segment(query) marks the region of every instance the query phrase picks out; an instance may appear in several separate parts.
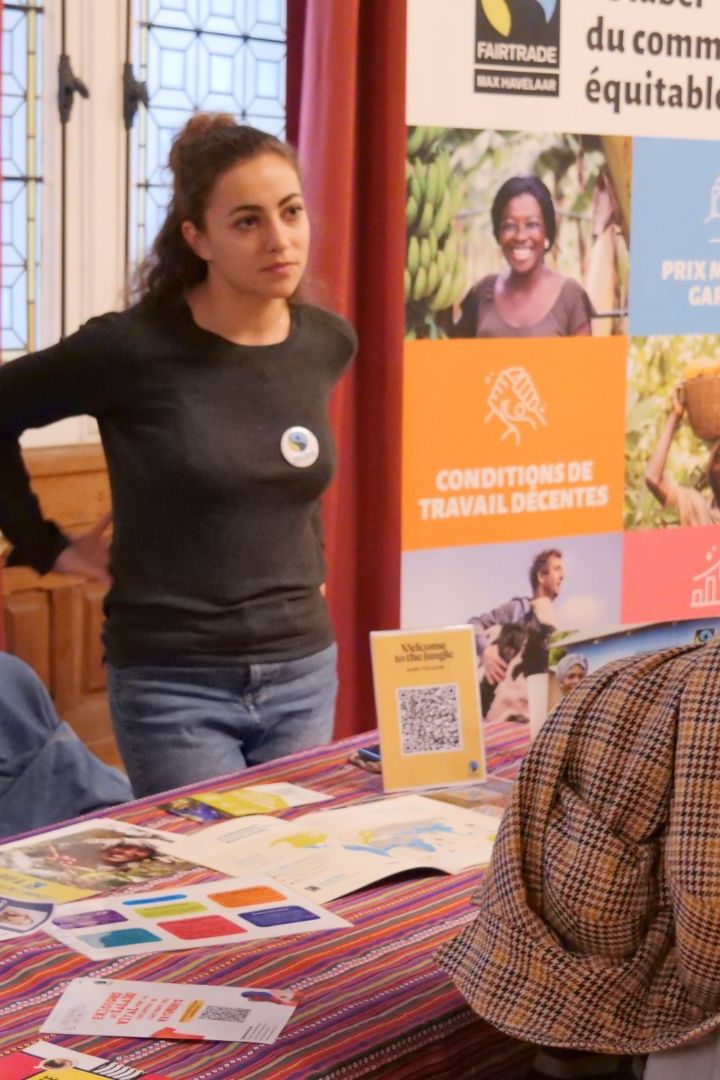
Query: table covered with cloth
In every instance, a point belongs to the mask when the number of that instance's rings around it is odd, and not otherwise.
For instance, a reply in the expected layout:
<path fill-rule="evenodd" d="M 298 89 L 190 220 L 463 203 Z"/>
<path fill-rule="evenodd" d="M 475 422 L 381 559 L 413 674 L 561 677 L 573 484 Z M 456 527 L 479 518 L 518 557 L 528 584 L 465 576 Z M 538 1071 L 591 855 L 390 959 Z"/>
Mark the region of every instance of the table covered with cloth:
<path fill-rule="evenodd" d="M 104 963 L 91 962 L 42 932 L 0 943 L 0 1079 L 3 1055 L 41 1039 L 179 1080 L 351 1080 L 368 1077 L 421 1078 L 428 1080 L 512 1080 L 523 1075 L 532 1051 L 527 1045 L 512 1041 L 485 1024 L 471 1010 L 434 961 L 436 949 L 474 917 L 470 899 L 483 871 L 477 869 L 453 876 L 418 872 L 377 884 L 325 905 L 353 924 L 346 929 L 217 947 L 120 958 Z M 291 988 L 299 1003 L 282 1035 L 274 1045 L 134 1039 L 39 1034 L 39 1030 L 70 979 L 85 976 L 164 982 Z M 270 782 L 289 781 L 331 795 L 334 801 L 284 812 L 281 816 L 292 819 L 307 810 L 347 805 L 383 795 L 381 778 L 347 761 L 350 753 L 374 739 L 370 733 L 252 768 L 246 772 L 180 789 L 183 794 Z M 527 746 L 527 724 L 509 723 L 485 727 L 489 770 L 499 776 L 512 777 Z M 195 832 L 204 827 L 159 809 L 166 794 L 126 804 L 106 817 L 176 833 Z M 186 884 L 219 876 L 200 869 L 182 878 Z M 247 870 L 262 872 L 261 864 Z"/>

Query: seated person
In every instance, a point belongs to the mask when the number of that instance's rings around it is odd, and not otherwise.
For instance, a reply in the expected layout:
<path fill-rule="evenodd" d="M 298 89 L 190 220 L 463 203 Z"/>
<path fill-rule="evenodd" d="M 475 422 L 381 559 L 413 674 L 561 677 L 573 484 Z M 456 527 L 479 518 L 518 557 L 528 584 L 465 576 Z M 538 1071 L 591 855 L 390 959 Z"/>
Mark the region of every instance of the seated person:
<path fill-rule="evenodd" d="M 45 687 L 32 669 L 16 657 L 0 651 L 0 839 L 131 800 L 133 796 L 128 780 L 122 773 L 97 759 L 66 723 L 60 721 Z"/>
<path fill-rule="evenodd" d="M 440 952 L 439 961 L 480 1016 L 504 1032 L 547 1049 L 539 1054 L 530 1076 L 630 1076 L 630 1055 L 649 1055 L 645 1077 L 690 1076 L 695 1080 L 715 1077 L 715 1047 L 694 1041 L 720 1028 L 720 790 L 717 773 L 720 759 L 720 638 L 710 642 L 616 660 L 583 679 L 552 713 L 525 757 L 497 838 L 490 867 L 475 897 L 478 917 Z M 569 1051 L 586 1052 L 575 1066 Z M 712 1059 L 708 1070 L 700 1064 L 703 1052 Z M 600 1055 L 617 1055 L 617 1072 L 612 1060 Z"/>

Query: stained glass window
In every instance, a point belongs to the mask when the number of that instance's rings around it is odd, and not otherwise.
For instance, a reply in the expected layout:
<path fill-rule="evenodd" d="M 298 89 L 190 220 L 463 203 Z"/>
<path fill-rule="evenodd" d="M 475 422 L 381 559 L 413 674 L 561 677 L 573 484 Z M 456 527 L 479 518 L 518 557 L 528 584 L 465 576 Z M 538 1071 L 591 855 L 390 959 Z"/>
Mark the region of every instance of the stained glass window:
<path fill-rule="evenodd" d="M 282 137 L 285 131 L 286 0 L 136 0 L 134 45 L 136 77 L 148 83 L 149 109 L 141 108 L 135 120 L 131 142 L 131 170 L 130 255 L 132 262 L 144 255 L 162 223 L 170 195 L 169 177 L 165 167 L 172 137 L 195 110 L 232 112 L 238 119 Z"/>
<path fill-rule="evenodd" d="M 0 141 L 2 148 L 2 211 L 0 260 L 2 272 L 0 345 L 3 359 L 10 359 L 35 347 L 38 332 L 40 227 L 38 208 L 42 165 L 41 161 L 40 54 L 42 5 L 31 1 L 23 3 L 6 2 L 3 9 L 2 30 L 2 47 Z"/>

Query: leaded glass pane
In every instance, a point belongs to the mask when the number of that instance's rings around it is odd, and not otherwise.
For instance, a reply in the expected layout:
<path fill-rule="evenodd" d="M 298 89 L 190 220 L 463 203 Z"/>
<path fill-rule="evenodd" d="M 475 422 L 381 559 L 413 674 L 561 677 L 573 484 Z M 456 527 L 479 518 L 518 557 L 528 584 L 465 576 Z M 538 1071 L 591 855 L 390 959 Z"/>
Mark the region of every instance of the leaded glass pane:
<path fill-rule="evenodd" d="M 2 150 L 1 232 L 0 259 L 1 280 L 0 301 L 1 316 L 0 339 L 2 358 L 6 360 L 37 346 L 40 232 L 37 209 L 41 167 L 40 156 L 40 14 L 37 3 L 5 3 L 2 24 L 2 63 L 0 93 L 0 143 Z"/>
<path fill-rule="evenodd" d="M 131 142 L 133 188 L 131 194 L 130 258 L 134 262 L 147 251 L 163 219 L 170 196 L 169 178 L 165 167 L 172 137 L 194 111 L 224 111 L 283 138 L 285 131 L 286 0 L 135 0 L 136 27 L 135 38 L 136 70 L 148 86 L 149 110 L 141 109 L 135 121 Z"/>
<path fill-rule="evenodd" d="M 283 127 L 285 118 L 285 47 L 278 44 L 252 40 L 247 43 L 245 94 L 245 114 L 249 123 L 277 134 L 277 129 L 271 126 L 270 121 L 279 119 Z"/>

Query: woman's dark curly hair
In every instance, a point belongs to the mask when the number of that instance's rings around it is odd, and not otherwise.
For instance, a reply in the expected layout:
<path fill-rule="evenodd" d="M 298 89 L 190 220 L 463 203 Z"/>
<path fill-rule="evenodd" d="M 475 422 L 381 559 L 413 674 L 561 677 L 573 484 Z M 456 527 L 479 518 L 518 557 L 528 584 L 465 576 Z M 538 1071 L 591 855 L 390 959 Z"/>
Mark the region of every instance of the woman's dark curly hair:
<path fill-rule="evenodd" d="M 230 114 L 216 113 L 197 113 L 191 117 L 173 140 L 168 163 L 173 176 L 173 193 L 166 218 L 154 242 L 151 252 L 139 266 L 135 276 L 133 292 L 135 298 L 146 301 L 180 298 L 190 288 L 207 278 L 207 263 L 193 252 L 182 235 L 182 223 L 188 219 L 199 229 L 203 229 L 205 210 L 212 190 L 220 175 L 236 164 L 266 153 L 273 153 L 283 157 L 298 172 L 297 158 L 292 148 L 272 135 L 248 125 L 238 124 Z"/>
<path fill-rule="evenodd" d="M 494 236 L 499 243 L 500 237 L 500 229 L 502 222 L 502 216 L 506 206 L 514 198 L 523 194 L 530 194 L 536 199 L 540 207 L 542 215 L 549 249 L 553 246 L 557 232 L 557 225 L 554 205 L 549 189 L 540 179 L 532 175 L 514 176 L 504 182 L 498 190 L 494 198 L 491 209 L 491 214 Z"/>

